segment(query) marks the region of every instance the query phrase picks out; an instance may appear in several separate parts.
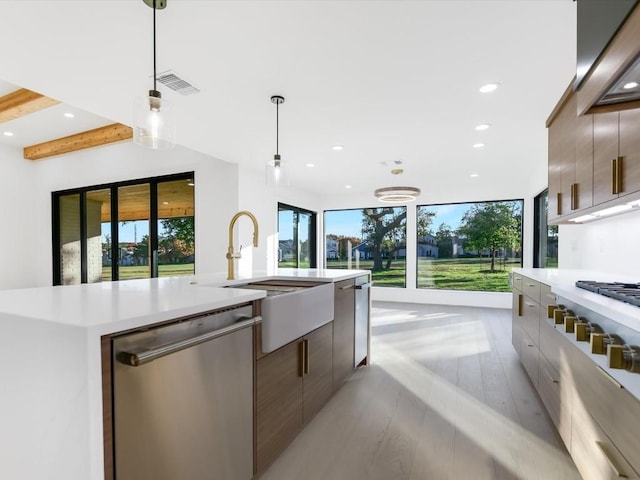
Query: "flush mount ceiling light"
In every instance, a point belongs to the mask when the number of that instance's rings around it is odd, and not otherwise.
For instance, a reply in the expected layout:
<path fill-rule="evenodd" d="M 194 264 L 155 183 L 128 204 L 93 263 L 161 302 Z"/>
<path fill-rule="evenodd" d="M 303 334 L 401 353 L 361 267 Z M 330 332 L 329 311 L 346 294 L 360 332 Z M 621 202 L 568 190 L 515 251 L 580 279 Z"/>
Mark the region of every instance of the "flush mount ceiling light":
<path fill-rule="evenodd" d="M 481 86 L 478 90 L 482 93 L 489 93 L 495 91 L 500 85 L 500 83 L 494 82 L 493 83 L 489 83 Z"/>
<path fill-rule="evenodd" d="M 481 131 L 489 129 L 492 126 L 489 124 L 480 124 L 475 127 L 475 128 L 477 131 Z"/>
<path fill-rule="evenodd" d="M 146 97 L 136 100 L 134 112 L 134 127 L 133 140 L 135 144 L 154 149 L 163 149 L 172 148 L 175 144 L 175 120 L 173 116 L 170 102 L 162 99 L 161 94 L 157 89 L 156 56 L 156 10 L 166 8 L 167 0 L 143 0 L 145 4 L 153 9 L 153 88 Z"/>
<path fill-rule="evenodd" d="M 394 186 L 390 187 L 377 188 L 374 192 L 374 196 L 377 197 L 379 201 L 386 203 L 407 203 L 415 200 L 421 193 L 420 189 L 415 187 L 401 186 Z M 394 175 L 398 175 L 403 173 L 403 169 L 398 168 L 390 171 Z"/>
<path fill-rule="evenodd" d="M 272 161 L 267 162 L 266 173 L 266 179 L 268 185 L 276 187 L 280 185 L 288 185 L 288 171 L 284 168 L 284 164 L 279 153 L 279 105 L 285 102 L 285 98 L 279 95 L 275 95 L 271 97 L 271 102 L 276 105 L 276 152 Z"/>

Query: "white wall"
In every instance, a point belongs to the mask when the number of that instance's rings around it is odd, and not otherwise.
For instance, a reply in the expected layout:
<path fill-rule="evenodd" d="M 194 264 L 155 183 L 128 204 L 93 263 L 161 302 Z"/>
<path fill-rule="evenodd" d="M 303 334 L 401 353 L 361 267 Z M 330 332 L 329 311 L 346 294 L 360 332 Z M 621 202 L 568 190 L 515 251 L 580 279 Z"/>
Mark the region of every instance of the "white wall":
<path fill-rule="evenodd" d="M 2 206 L 0 210 L 0 250 L 2 257 L 2 270 L 0 274 L 0 289 L 27 287 L 33 285 L 39 266 L 36 259 L 37 240 L 35 236 L 46 237 L 45 229 L 50 222 L 50 217 L 45 224 L 41 224 L 35 217 L 34 177 L 35 163 L 23 159 L 21 150 L 0 145 L 0 202 Z M 49 245 L 48 250 L 51 251 L 51 234 L 45 239 Z"/>
<path fill-rule="evenodd" d="M 36 273 L 30 282 L 30 286 L 43 286 L 52 284 L 51 223 L 51 192 L 73 188 L 191 171 L 195 172 L 195 196 L 196 250 L 197 254 L 196 273 L 222 271 L 226 268 L 227 228 L 229 220 L 238 208 L 238 166 L 179 146 L 172 150 L 158 151 L 141 148 L 127 142 L 44 159 L 34 163 L 31 172 L 33 189 L 28 192 L 37 205 L 30 217 L 36 230 L 31 232 L 35 239 L 33 250 L 37 267 Z"/>
<path fill-rule="evenodd" d="M 638 247 L 640 236 L 640 212 L 635 211 L 581 225 L 559 225 L 559 268 L 573 268 L 588 269 L 638 277 L 640 270 L 640 251 Z"/>

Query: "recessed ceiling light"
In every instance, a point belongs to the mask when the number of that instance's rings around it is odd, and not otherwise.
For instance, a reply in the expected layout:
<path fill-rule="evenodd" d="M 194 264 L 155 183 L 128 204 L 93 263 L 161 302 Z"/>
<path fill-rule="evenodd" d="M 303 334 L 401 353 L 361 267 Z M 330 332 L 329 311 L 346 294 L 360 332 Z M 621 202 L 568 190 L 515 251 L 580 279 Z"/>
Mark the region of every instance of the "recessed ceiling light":
<path fill-rule="evenodd" d="M 306 167 L 311 168 L 315 167 L 316 166 L 312 163 L 308 163 L 307 162 Z"/>
<path fill-rule="evenodd" d="M 350 189 L 353 187 L 351 185 L 345 185 L 345 187 L 343 188 Z"/>
<path fill-rule="evenodd" d="M 341 145 L 334 145 L 330 148 L 335 151 L 339 151 L 343 150 L 344 147 Z"/>
<path fill-rule="evenodd" d="M 4 131 L 6 132 L 3 132 L 3 135 L 8 137 L 12 137 L 14 135 L 13 132 L 8 131 Z"/>
<path fill-rule="evenodd" d="M 477 131 L 481 131 L 489 129 L 492 126 L 489 124 L 480 124 L 475 127 L 475 128 Z"/>
<path fill-rule="evenodd" d="M 192 187 L 196 185 L 192 182 L 190 182 L 189 181 L 188 186 Z"/>
<path fill-rule="evenodd" d="M 495 82 L 493 83 L 489 83 L 481 86 L 479 90 L 482 93 L 489 93 L 495 91 L 500 85 L 501 84 Z"/>
<path fill-rule="evenodd" d="M 69 112 L 65 113 L 64 112 L 64 116 L 67 118 L 73 118 L 76 116 L 73 113 Z"/>
<path fill-rule="evenodd" d="M 163 201 L 162 203 L 163 205 L 167 205 L 170 203 L 167 201 Z"/>
<path fill-rule="evenodd" d="M 637 87 L 640 85 L 639 83 L 634 81 L 635 82 L 629 82 L 623 85 L 623 89 L 632 89 Z"/>
<path fill-rule="evenodd" d="M 479 176 L 479 174 L 475 173 L 474 173 L 470 175 L 470 177 L 475 178 Z"/>
<path fill-rule="evenodd" d="M 473 144 L 473 148 L 478 148 L 476 149 L 482 148 L 486 145 L 483 143 L 475 143 L 477 144 Z"/>

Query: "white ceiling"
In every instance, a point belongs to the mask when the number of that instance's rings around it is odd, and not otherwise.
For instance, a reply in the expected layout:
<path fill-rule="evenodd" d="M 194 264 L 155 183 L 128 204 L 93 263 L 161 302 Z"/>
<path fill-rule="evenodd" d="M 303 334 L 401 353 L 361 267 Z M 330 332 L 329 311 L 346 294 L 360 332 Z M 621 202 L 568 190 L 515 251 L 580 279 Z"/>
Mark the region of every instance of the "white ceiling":
<path fill-rule="evenodd" d="M 293 183 L 309 191 L 342 194 L 346 183 L 353 185 L 352 192 L 366 192 L 392 182 L 389 165 L 401 159 L 405 172 L 401 182 L 428 189 L 431 184 L 456 184 L 473 173 L 481 174 L 474 182 L 491 182 L 509 172 L 525 176 L 546 160 L 545 120 L 575 72 L 576 3 L 571 0 L 313 1 L 264 1 L 169 0 L 166 10 L 158 11 L 158 73 L 170 68 L 203 91 L 185 98 L 161 86 L 163 97 L 172 101 L 178 117 L 177 143 L 227 161 L 262 168 L 275 152 L 275 107 L 269 98 L 276 93 L 287 99 L 280 109 L 280 155 L 291 167 Z M 78 0 L 58 1 L 0 0 L 2 58 L 0 64 L 0 95 L 22 86 L 65 102 L 60 105 L 0 126 L 0 131 L 13 130 L 14 137 L 0 136 L 0 142 L 21 147 L 116 121 L 131 125 L 134 98 L 142 96 L 152 87 L 152 10 L 140 0 Z M 501 82 L 501 88 L 488 95 L 477 91 L 486 82 Z M 473 129 L 478 123 L 490 123 L 493 127 L 482 133 Z M 77 115 L 71 121 L 61 115 L 69 110 Z M 335 143 L 345 146 L 339 153 L 329 148 Z M 477 141 L 487 144 L 482 150 L 471 147 Z"/>

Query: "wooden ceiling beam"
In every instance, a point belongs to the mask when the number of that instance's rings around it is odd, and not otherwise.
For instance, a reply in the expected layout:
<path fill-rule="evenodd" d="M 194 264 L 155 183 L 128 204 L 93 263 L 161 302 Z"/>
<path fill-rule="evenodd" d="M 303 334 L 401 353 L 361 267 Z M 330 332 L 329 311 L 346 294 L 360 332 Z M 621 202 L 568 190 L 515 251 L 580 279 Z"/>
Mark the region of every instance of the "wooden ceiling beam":
<path fill-rule="evenodd" d="M 7 122 L 57 104 L 61 102 L 45 96 L 27 89 L 23 88 L 0 97 L 0 123 Z"/>
<path fill-rule="evenodd" d="M 30 160 L 36 160 L 48 157 L 99 146 L 131 139 L 133 136 L 132 128 L 122 124 L 116 123 L 102 127 L 61 138 L 26 147 L 24 149 L 24 158 Z"/>

